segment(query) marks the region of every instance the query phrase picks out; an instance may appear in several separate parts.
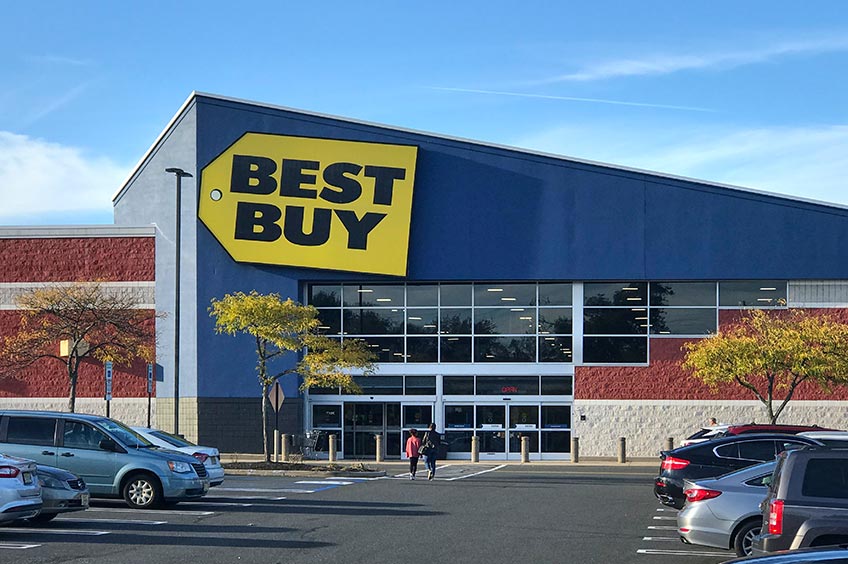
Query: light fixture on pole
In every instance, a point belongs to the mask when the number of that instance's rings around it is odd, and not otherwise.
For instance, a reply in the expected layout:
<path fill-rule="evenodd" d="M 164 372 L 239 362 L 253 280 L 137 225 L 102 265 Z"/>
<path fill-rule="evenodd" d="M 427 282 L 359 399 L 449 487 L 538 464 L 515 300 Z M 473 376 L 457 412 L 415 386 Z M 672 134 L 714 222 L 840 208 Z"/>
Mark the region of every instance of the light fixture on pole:
<path fill-rule="evenodd" d="M 173 374 L 174 380 L 174 434 L 179 434 L 179 411 L 180 393 L 179 368 L 180 336 L 180 277 L 181 225 L 181 184 L 182 178 L 192 178 L 191 174 L 179 168 L 171 167 L 165 169 L 166 173 L 174 174 L 176 179 L 176 208 L 175 231 L 175 291 L 174 314 L 174 370 Z"/>

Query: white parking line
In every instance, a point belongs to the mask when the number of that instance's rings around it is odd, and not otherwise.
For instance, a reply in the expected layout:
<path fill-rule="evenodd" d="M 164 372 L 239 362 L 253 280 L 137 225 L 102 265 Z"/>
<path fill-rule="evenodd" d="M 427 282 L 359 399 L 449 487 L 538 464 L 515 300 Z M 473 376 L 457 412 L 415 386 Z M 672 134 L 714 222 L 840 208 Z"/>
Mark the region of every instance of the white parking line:
<path fill-rule="evenodd" d="M 721 553 L 717 552 L 674 550 L 644 549 L 640 549 L 636 551 L 639 554 L 662 555 L 689 556 L 711 556 L 730 557 L 730 553 L 726 552 Z"/>
<path fill-rule="evenodd" d="M 678 530 L 676 526 L 648 526 L 647 529 L 652 530 L 671 530 L 676 531 Z"/>
<path fill-rule="evenodd" d="M 162 510 L 150 509 L 140 510 L 125 508 L 90 507 L 86 512 L 109 512 L 126 513 L 139 514 L 140 512 L 144 514 L 159 514 L 182 515 L 199 515 L 206 516 L 216 514 L 212 511 L 180 510 Z"/>
<path fill-rule="evenodd" d="M 656 520 L 661 520 L 676 521 L 678 517 L 672 516 L 655 516 L 651 519 Z"/>
<path fill-rule="evenodd" d="M 671 541 L 680 543 L 681 542 L 679 537 L 643 537 L 642 541 L 647 541 L 662 542 Z"/>
<path fill-rule="evenodd" d="M 126 519 L 108 519 L 110 518 L 98 519 L 68 518 L 61 517 L 55 522 L 69 523 L 67 522 L 84 523 L 105 523 L 128 524 L 135 524 L 156 526 L 169 523 L 166 521 L 140 520 Z"/>
<path fill-rule="evenodd" d="M 474 473 L 456 477 L 447 479 L 444 481 L 453 481 L 467 478 L 480 475 L 498 470 L 503 468 L 507 465 L 503 464 L 505 465 L 500 465 L 493 468 L 484 470 Z"/>
<path fill-rule="evenodd" d="M 110 531 L 86 530 L 43 528 L 5 527 L 1 530 L 20 533 L 37 534 L 64 535 L 100 536 L 110 534 Z"/>
<path fill-rule="evenodd" d="M 25 549 L 36 548 L 43 545 L 37 544 L 28 544 L 6 543 L 0 543 L 0 549 L 25 550 Z"/>
<path fill-rule="evenodd" d="M 251 507 L 255 504 L 250 503 L 230 502 L 212 502 L 214 501 L 207 502 L 198 502 L 205 506 L 230 506 L 247 507 Z"/>
<path fill-rule="evenodd" d="M 309 489 L 287 488 L 268 489 L 258 488 L 227 488 L 222 490 L 219 486 L 218 490 L 221 491 L 246 492 L 259 493 L 315 493 L 315 490 Z"/>
<path fill-rule="evenodd" d="M 262 501 L 277 501 L 286 499 L 286 497 L 277 497 L 255 496 L 206 496 L 203 500 L 210 499 L 208 500 L 221 499 L 237 499 L 241 500 Z"/>
<path fill-rule="evenodd" d="M 656 511 L 659 512 L 669 512 L 678 513 L 679 511 L 680 510 L 669 508 L 657 508 Z"/>
<path fill-rule="evenodd" d="M 309 481 L 297 481 L 296 484 L 310 484 L 331 485 L 350 485 L 354 483 L 350 481 L 344 481 L 322 480 L 313 480 Z"/>

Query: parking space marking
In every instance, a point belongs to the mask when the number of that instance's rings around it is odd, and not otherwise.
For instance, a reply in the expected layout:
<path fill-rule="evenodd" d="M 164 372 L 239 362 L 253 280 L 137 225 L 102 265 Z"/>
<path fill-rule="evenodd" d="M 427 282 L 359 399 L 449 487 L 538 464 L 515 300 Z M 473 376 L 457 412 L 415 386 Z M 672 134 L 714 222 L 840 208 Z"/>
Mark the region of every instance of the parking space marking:
<path fill-rule="evenodd" d="M 56 522 L 68 523 L 72 522 L 77 523 L 105 523 L 128 524 L 136 524 L 156 526 L 169 523 L 166 521 L 140 520 L 128 519 L 112 519 L 108 518 L 100 519 L 69 518 L 59 517 Z"/>
<path fill-rule="evenodd" d="M 647 529 L 652 530 L 671 530 L 676 531 L 678 530 L 676 526 L 648 526 Z"/>
<path fill-rule="evenodd" d="M 661 555 L 690 556 L 698 556 L 702 557 L 707 556 L 728 557 L 730 553 L 724 552 L 716 552 L 677 550 L 644 549 L 640 549 L 636 551 L 638 554 Z"/>
<path fill-rule="evenodd" d="M 34 528 L 16 527 L 5 527 L 1 530 L 11 532 L 31 534 L 67 535 L 100 536 L 110 534 L 110 531 L 106 531 L 75 529 Z"/>
<path fill-rule="evenodd" d="M 665 542 L 669 541 L 680 542 L 680 538 L 676 537 L 643 537 L 643 541 Z"/>
<path fill-rule="evenodd" d="M 0 543 L 0 549 L 23 550 L 39 547 L 43 545 L 37 544 L 29 544 L 7 543 Z"/>
<path fill-rule="evenodd" d="M 349 481 L 322 480 L 306 480 L 304 481 L 297 481 L 296 484 L 305 484 L 338 485 L 340 486 L 345 485 L 350 485 L 355 482 Z"/>
<path fill-rule="evenodd" d="M 225 489 L 218 488 L 219 491 L 245 492 L 260 493 L 314 493 L 315 490 L 300 489 L 294 488 L 277 488 L 273 489 L 259 488 L 223 488 Z"/>
<path fill-rule="evenodd" d="M 215 511 L 183 510 L 168 510 L 147 509 L 141 510 L 145 514 L 158 514 L 181 515 L 199 515 L 203 516 L 214 515 Z M 138 514 L 140 510 L 126 508 L 89 507 L 86 512 L 106 512 L 127 513 Z"/>
<path fill-rule="evenodd" d="M 237 499 L 241 500 L 262 501 L 278 501 L 288 499 L 284 496 L 278 497 L 254 496 L 225 496 L 207 496 L 203 499 L 211 499 L 209 500 L 218 499 Z"/>
<path fill-rule="evenodd" d="M 652 520 L 663 520 L 676 521 L 678 517 L 674 516 L 653 516 Z"/>
<path fill-rule="evenodd" d="M 232 502 L 202 501 L 204 502 L 198 502 L 205 506 L 228 506 L 247 507 L 251 507 L 255 504 L 251 503 Z"/>
<path fill-rule="evenodd" d="M 507 465 L 503 464 L 505 465 L 500 465 L 490 469 L 483 470 L 478 472 L 456 477 L 446 479 L 446 481 L 453 481 L 467 478 L 480 475 L 498 470 L 503 468 Z"/>

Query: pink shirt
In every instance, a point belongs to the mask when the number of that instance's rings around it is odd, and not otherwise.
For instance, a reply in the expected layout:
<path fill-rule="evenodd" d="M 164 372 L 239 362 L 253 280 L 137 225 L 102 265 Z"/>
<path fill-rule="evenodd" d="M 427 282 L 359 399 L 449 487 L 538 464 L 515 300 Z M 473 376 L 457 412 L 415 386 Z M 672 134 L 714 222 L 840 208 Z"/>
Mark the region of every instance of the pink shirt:
<path fill-rule="evenodd" d="M 406 443 L 406 454 L 409 458 L 418 457 L 419 455 L 419 449 L 421 445 L 421 441 L 419 438 L 410 436 Z"/>

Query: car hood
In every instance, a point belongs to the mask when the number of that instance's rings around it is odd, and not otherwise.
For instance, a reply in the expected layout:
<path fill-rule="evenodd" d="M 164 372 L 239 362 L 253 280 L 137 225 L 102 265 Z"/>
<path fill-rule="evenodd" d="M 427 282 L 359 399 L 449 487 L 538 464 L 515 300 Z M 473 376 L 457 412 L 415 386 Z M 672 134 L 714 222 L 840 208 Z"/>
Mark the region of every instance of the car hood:
<path fill-rule="evenodd" d="M 37 467 L 37 474 L 44 474 L 61 481 L 66 481 L 77 480 L 79 477 L 65 470 L 58 468 L 39 464 Z"/>

